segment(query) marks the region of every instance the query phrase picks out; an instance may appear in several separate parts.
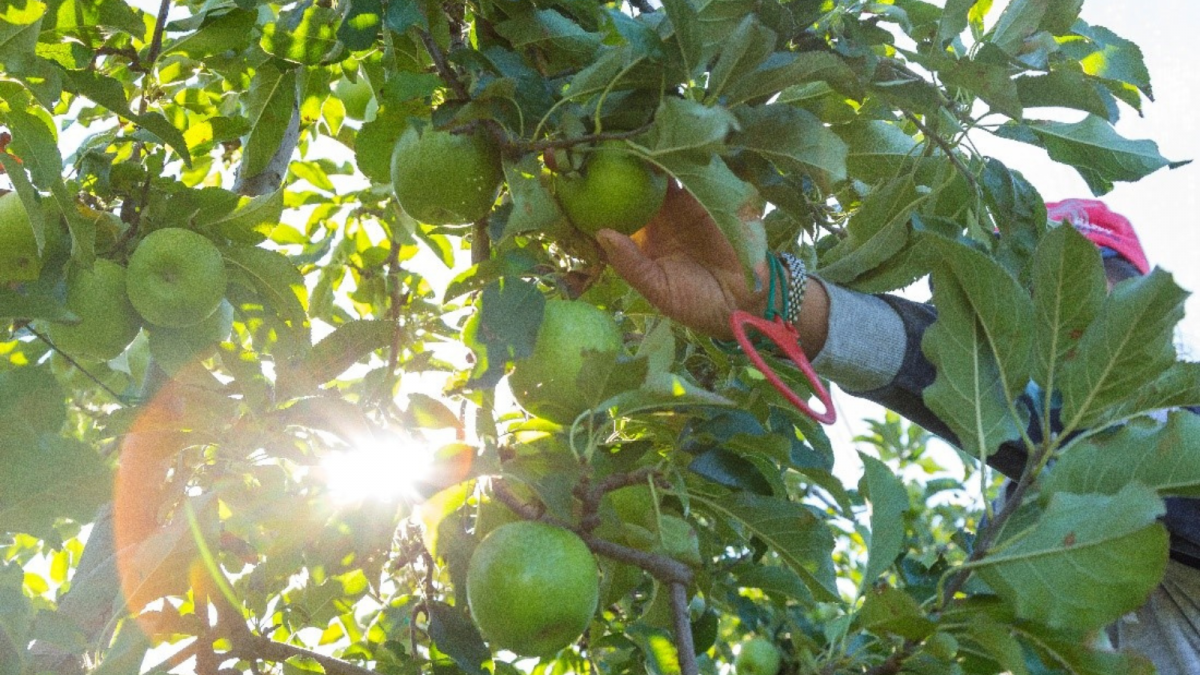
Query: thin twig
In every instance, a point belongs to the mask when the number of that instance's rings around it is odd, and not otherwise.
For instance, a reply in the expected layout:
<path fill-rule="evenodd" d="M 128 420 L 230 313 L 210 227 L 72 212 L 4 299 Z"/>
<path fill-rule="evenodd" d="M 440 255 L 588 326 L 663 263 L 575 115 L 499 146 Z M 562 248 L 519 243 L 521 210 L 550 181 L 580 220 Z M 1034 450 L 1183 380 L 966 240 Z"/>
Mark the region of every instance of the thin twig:
<path fill-rule="evenodd" d="M 673 582 L 670 586 L 672 614 L 673 612 L 675 642 L 678 653 L 679 663 L 682 675 L 698 675 L 699 669 L 696 657 L 689 612 L 689 605 L 686 585 Z"/>
<path fill-rule="evenodd" d="M 478 265 L 490 259 L 491 245 L 490 235 L 488 231 L 488 220 L 486 217 L 474 222 L 472 229 L 471 252 L 471 259 L 472 265 Z"/>
<path fill-rule="evenodd" d="M 470 100 L 469 92 L 459 78 L 457 73 L 451 68 L 444 54 L 433 36 L 428 31 L 417 31 L 423 44 L 430 55 L 435 68 L 442 79 L 446 81 L 458 99 Z"/>
<path fill-rule="evenodd" d="M 919 129 L 926 138 L 931 140 L 941 148 L 955 167 L 966 179 L 974 191 L 979 191 L 979 186 L 974 176 L 955 154 L 955 150 L 948 142 L 922 122 L 915 114 L 906 111 L 903 115 Z"/>
<path fill-rule="evenodd" d="M 48 337 L 29 325 L 23 327 L 48 345 L 53 350 L 61 356 L 71 365 L 77 369 L 115 399 L 119 405 L 126 406 L 120 394 L 119 394 L 78 363 L 75 359 L 55 345 Z"/>

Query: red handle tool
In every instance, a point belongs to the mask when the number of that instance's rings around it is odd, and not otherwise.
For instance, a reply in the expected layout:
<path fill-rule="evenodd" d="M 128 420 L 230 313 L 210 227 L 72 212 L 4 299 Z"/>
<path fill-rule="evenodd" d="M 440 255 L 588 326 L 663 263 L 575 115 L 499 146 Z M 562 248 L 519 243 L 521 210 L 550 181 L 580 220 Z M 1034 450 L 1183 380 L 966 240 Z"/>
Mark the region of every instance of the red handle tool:
<path fill-rule="evenodd" d="M 823 385 L 799 345 L 799 336 L 794 326 L 787 324 L 781 317 L 771 321 L 740 310 L 734 312 L 730 319 L 731 327 L 738 344 L 751 361 L 777 390 L 802 413 L 820 423 L 831 424 L 837 419 L 829 392 Z M 748 325 L 770 340 L 801 370 L 824 408 L 824 412 L 818 413 L 788 387 L 765 361 L 746 333 Z"/>

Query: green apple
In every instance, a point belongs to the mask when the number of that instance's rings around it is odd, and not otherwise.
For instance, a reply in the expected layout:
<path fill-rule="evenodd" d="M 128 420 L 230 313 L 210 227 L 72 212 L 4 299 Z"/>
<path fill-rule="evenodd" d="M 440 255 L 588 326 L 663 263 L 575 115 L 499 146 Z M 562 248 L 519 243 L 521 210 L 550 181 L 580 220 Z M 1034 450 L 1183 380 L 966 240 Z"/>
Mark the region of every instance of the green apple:
<path fill-rule="evenodd" d="M 621 142 L 609 142 L 600 145 L 589 153 L 579 175 L 557 174 L 554 180 L 555 193 L 567 217 L 576 228 L 590 235 L 603 228 L 609 228 L 629 235 L 645 226 L 661 207 L 665 198 L 667 186 L 667 176 L 655 172 L 641 159 L 627 151 Z"/>
<path fill-rule="evenodd" d="M 212 355 L 216 344 L 226 340 L 231 333 L 234 317 L 234 307 L 226 300 L 222 300 L 216 311 L 197 325 L 180 328 L 176 327 L 146 326 L 150 351 L 159 365 L 168 373 L 173 373 L 188 363 L 205 359 Z"/>
<path fill-rule="evenodd" d="M 227 277 L 223 259 L 217 248 L 206 238 L 192 231 L 178 228 L 156 230 L 143 239 L 130 258 L 127 277 L 127 289 L 130 301 L 147 322 L 159 326 L 176 328 L 197 325 L 212 315 L 220 304 L 226 291 Z"/>
<path fill-rule="evenodd" d="M 531 356 L 516 362 L 508 382 L 517 401 L 524 409 L 535 415 L 562 424 L 568 424 L 593 404 L 589 392 L 579 387 L 577 382 L 584 363 L 584 351 L 617 352 L 622 348 L 622 335 L 617 325 L 607 313 L 588 303 L 580 301 L 552 300 L 546 303 L 543 318 Z"/>
<path fill-rule="evenodd" d="M 74 325 L 50 323 L 49 336 L 58 349 L 73 358 L 106 361 L 119 356 L 136 336 L 142 324 L 141 318 L 126 296 L 127 270 L 110 260 L 97 259 L 92 270 L 74 269 L 69 275 L 67 284 L 66 307 L 80 317 L 80 322 Z"/>
<path fill-rule="evenodd" d="M 391 160 L 391 176 L 395 194 L 401 208 L 413 218 L 423 223 L 435 225 L 447 225 L 473 223 L 487 215 L 493 206 L 503 177 L 499 152 L 489 137 L 481 131 L 458 134 L 430 129 L 420 132 L 410 127 L 401 136 L 394 149 Z"/>
<path fill-rule="evenodd" d="M 467 571 L 467 593 L 470 612 L 483 635 L 493 646 L 527 656 L 549 656 L 571 644 L 586 629 L 597 609 L 599 594 L 598 568 L 594 556 L 581 539 L 570 531 L 540 522 L 522 521 L 501 525 L 486 536 L 472 554 Z"/>
<path fill-rule="evenodd" d="M 19 281 L 30 281 L 38 278 L 41 268 L 41 262 L 29 216 L 17 193 L 10 192 L 0 196 L 0 283 Z"/>
<path fill-rule="evenodd" d="M 747 642 L 743 643 L 735 659 L 734 666 L 736 675 L 776 675 L 780 669 L 782 662 L 781 655 L 778 648 L 775 644 L 763 637 L 756 637 Z"/>

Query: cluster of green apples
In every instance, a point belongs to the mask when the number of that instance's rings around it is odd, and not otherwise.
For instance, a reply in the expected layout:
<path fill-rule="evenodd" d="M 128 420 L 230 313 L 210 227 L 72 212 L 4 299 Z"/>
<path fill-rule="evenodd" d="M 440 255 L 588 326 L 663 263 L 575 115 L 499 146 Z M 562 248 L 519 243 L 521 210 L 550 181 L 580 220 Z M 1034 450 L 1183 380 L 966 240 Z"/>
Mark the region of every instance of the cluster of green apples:
<path fill-rule="evenodd" d="M 49 323 L 48 334 L 57 349 L 79 361 L 107 361 L 121 354 L 145 325 L 153 352 L 173 367 L 196 357 L 231 333 L 234 309 L 225 298 L 227 279 L 223 258 L 214 244 L 198 233 L 183 228 L 163 228 L 145 236 L 129 258 L 127 267 L 107 259 L 97 259 L 90 269 L 70 266 L 66 281 L 65 306 L 78 320 L 72 323 Z M 43 261 L 54 250 L 65 249 L 66 234 L 59 228 L 48 228 L 44 254 L 40 256 L 27 212 L 15 193 L 0 195 L 0 283 L 32 282 L 40 276 Z"/>
<path fill-rule="evenodd" d="M 500 150 L 492 137 L 479 128 L 461 133 L 431 129 L 408 128 L 400 137 L 391 157 L 391 175 L 395 194 L 402 209 L 418 221 L 436 226 L 472 223 L 485 217 L 495 204 L 503 179 Z M 620 141 L 605 141 L 579 152 L 579 167 L 553 173 L 548 182 L 566 217 L 578 230 L 593 236 L 599 229 L 608 228 L 630 234 L 644 227 L 658 211 L 664 201 L 667 185 L 667 176 L 658 173 Z"/>
<path fill-rule="evenodd" d="M 198 233 L 183 228 L 166 228 L 152 232 L 143 239 L 129 258 L 127 268 L 105 258 L 97 260 L 91 270 L 75 268 L 68 274 L 66 308 L 79 317 L 77 324 L 56 323 L 50 326 L 50 336 L 57 348 L 73 357 L 104 361 L 121 354 L 145 324 L 153 352 L 171 361 L 186 361 L 227 337 L 232 327 L 233 308 L 225 299 L 227 279 L 223 258 L 214 244 Z"/>

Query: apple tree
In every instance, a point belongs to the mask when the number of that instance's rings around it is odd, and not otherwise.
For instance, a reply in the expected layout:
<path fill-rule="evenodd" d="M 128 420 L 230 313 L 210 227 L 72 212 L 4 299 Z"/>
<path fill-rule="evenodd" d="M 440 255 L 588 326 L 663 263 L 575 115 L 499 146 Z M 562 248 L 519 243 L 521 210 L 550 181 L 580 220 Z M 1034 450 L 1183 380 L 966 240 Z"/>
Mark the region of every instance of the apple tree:
<path fill-rule="evenodd" d="M 1088 20 L 1082 0 L 878 0 L 300 0 L 161 0 L 9 0 L 0 6 L 0 157 L 7 193 L 0 206 L 0 673 L 56 673 L 661 673 L 806 673 L 1151 673 L 1143 656 L 1103 649 L 1098 630 L 1142 603 L 1168 560 L 1162 498 L 1200 491 L 1200 456 L 1196 417 L 1146 413 L 1200 402 L 1200 370 L 1177 359 L 1171 340 L 1185 294 L 1162 270 L 1106 293 L 1098 252 L 1070 228 L 1050 228 L 1037 188 L 971 143 L 985 132 L 1024 142 L 1077 169 L 1097 195 L 1170 165 L 1152 141 L 1123 139 L 1112 124 L 1153 94 L 1139 47 Z M 820 426 L 794 409 L 739 355 L 665 319 L 608 268 L 592 233 L 607 221 L 633 232 L 656 209 L 669 182 L 684 188 L 714 221 L 748 273 L 768 252 L 793 251 L 829 282 L 866 292 L 888 292 L 930 275 L 939 318 L 921 345 L 939 372 L 924 398 L 959 440 L 966 472 L 947 474 L 923 431 L 889 414 L 862 436 L 864 477 L 848 486 L 833 475 L 834 449 Z M 490 563 L 546 574 L 533 590 L 473 616 L 469 580 Z M 491 637 L 521 633 L 560 603 L 584 617 L 582 633 L 533 645 Z M 980 463 L 1006 446 L 1028 457 L 1004 506 L 990 506 L 997 477 Z M 490 533 L 530 520 L 552 527 L 478 563 L 472 555 Z M 333 487 L 337 459 L 375 457 L 352 478 L 349 501 Z M 1031 415 L 1045 428 L 1055 408 L 1064 432 L 1032 438 Z M 1017 405 L 1028 384 L 1037 384 L 1039 413 Z M 1038 118 L 1046 106 L 1071 110 L 1074 123 Z M 381 479 L 396 489 L 387 497 L 365 494 Z M 805 380 L 774 363 L 798 392 Z M 574 601 L 556 591 L 589 583 Z"/>

